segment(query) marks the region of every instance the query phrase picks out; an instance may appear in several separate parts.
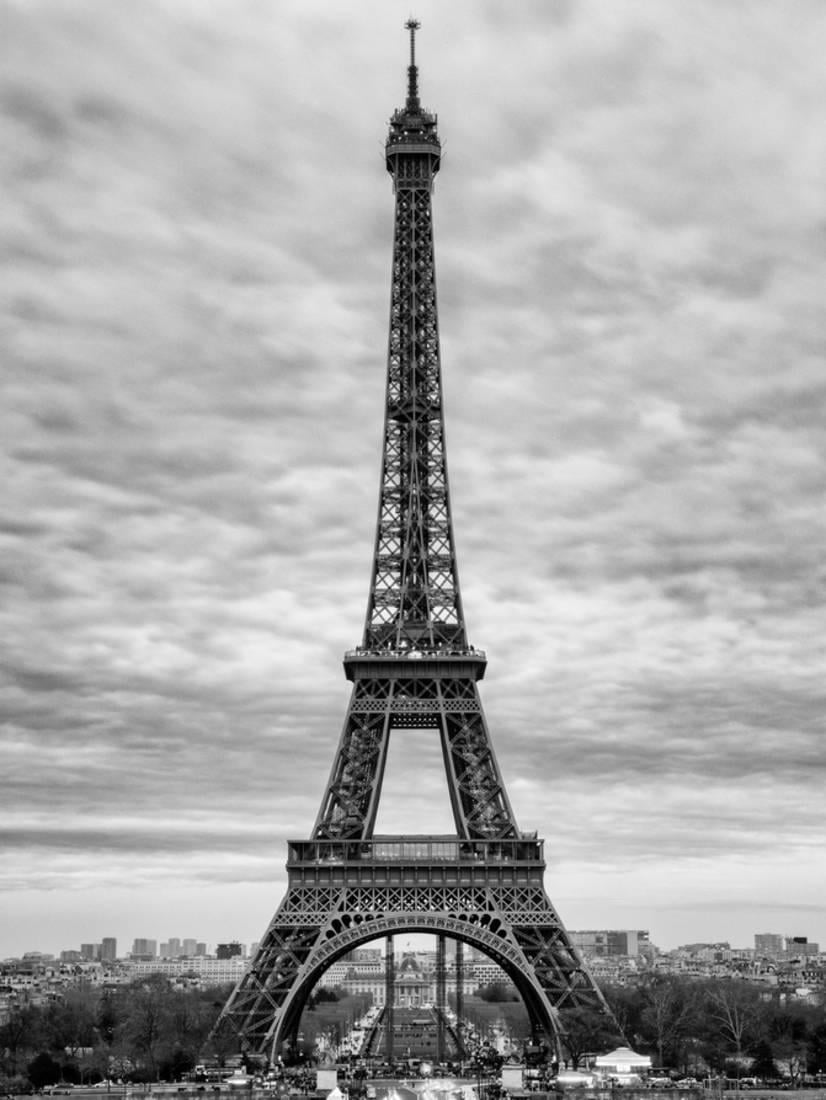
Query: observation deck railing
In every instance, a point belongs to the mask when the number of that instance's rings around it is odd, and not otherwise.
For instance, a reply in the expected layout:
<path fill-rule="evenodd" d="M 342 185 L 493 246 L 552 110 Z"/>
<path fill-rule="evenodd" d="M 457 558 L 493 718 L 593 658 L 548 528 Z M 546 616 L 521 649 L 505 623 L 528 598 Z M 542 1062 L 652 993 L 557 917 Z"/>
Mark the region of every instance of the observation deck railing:
<path fill-rule="evenodd" d="M 349 660 L 368 659 L 376 659 L 396 661 L 401 660 L 443 659 L 447 658 L 480 661 L 486 661 L 486 652 L 473 646 L 459 647 L 444 645 L 427 648 L 415 648 L 357 647 L 345 652 L 345 659 Z"/>
<path fill-rule="evenodd" d="M 528 863 L 544 865 L 543 841 L 534 834 L 526 834 L 514 839 L 490 840 L 469 840 L 447 836 L 375 837 L 369 840 L 334 840 L 330 839 L 292 840 L 288 842 L 288 866 L 338 864 L 440 864 L 471 865 Z"/>
<path fill-rule="evenodd" d="M 358 678 L 394 678 L 405 679 L 438 678 L 469 678 L 480 680 L 484 677 L 487 661 L 484 651 L 469 647 L 442 646 L 420 647 L 413 646 L 396 648 L 376 647 L 360 647 L 346 652 L 343 663 L 347 679 L 352 681 Z"/>

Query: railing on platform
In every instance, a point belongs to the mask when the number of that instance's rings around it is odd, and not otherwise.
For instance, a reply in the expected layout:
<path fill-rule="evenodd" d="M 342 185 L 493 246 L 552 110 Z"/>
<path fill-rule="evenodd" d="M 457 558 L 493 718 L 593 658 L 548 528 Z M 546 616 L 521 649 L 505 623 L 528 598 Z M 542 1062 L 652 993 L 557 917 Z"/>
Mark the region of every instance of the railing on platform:
<path fill-rule="evenodd" d="M 459 659 L 486 660 L 486 652 L 473 646 L 456 647 L 448 645 L 442 645 L 430 647 L 424 645 L 418 648 L 408 646 L 399 648 L 387 647 L 357 647 L 345 652 L 345 660 L 375 659 L 401 661 L 428 659 Z"/>
<path fill-rule="evenodd" d="M 439 836 L 375 837 L 369 840 L 333 840 L 329 839 L 295 840 L 288 841 L 288 865 L 309 864 L 377 863 L 468 864 L 472 865 L 485 864 L 543 863 L 543 842 L 533 833 L 515 839 L 473 840 Z"/>

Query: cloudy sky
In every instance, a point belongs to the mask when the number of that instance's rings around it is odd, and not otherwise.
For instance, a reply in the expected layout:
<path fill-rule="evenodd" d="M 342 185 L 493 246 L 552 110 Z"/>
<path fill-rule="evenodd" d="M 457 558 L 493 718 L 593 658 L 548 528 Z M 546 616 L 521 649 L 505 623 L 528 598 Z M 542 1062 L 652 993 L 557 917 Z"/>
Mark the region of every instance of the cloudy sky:
<path fill-rule="evenodd" d="M 408 0 L 146 0 L 142 4 L 1 0 L 4 58 L 0 98 L 2 365 L 1 653 L 2 760 L 0 956 L 32 949 L 55 951 L 114 934 L 126 950 L 134 937 L 258 940 L 284 891 L 285 839 L 310 835 L 349 698 L 340 656 L 361 639 L 378 488 L 393 200 L 381 153 L 389 113 L 404 100 Z M 547 889 L 568 928 L 645 927 L 663 948 L 704 938 L 748 945 L 763 930 L 826 940 L 824 775 L 826 727 L 825 311 L 826 11 L 822 0 L 419 1 L 422 102 L 438 113 L 445 154 L 434 198 L 442 353 L 454 518 L 470 640 L 489 654 L 483 702 L 518 824 L 546 837 Z M 381 828 L 421 832 L 450 825 L 435 744 L 420 735 L 392 745 Z"/>

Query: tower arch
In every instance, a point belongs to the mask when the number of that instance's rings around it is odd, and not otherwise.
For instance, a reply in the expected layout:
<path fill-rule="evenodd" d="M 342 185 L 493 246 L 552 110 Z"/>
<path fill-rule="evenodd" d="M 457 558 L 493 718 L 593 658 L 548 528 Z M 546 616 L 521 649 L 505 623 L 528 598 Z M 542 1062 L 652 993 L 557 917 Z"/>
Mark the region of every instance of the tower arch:
<path fill-rule="evenodd" d="M 557 1010 L 553 1007 L 524 956 L 509 940 L 506 929 L 495 919 L 489 921 L 466 919 L 428 913 L 408 913 L 403 918 L 398 914 L 390 914 L 363 921 L 346 922 L 336 921 L 325 937 L 324 949 L 313 953 L 312 965 L 304 970 L 300 980 L 294 983 L 268 1038 L 269 1050 L 274 1054 L 298 1031 L 300 1018 L 313 990 L 333 964 L 347 954 L 381 937 L 409 934 L 433 933 L 480 951 L 498 965 L 513 984 L 525 1007 L 534 1033 L 541 1035 L 552 1049 L 558 1049 L 561 1033 Z"/>

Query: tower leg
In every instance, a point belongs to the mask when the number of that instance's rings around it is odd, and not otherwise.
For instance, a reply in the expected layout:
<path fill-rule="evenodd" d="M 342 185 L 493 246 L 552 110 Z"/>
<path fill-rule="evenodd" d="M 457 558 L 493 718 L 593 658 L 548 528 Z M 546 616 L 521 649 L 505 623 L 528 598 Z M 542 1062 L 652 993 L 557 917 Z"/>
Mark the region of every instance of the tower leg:
<path fill-rule="evenodd" d="M 436 1006 L 437 1018 L 436 1057 L 438 1062 L 442 1063 L 445 1059 L 445 1021 L 446 997 L 445 936 L 439 935 L 437 939 L 436 964 Z"/>
<path fill-rule="evenodd" d="M 394 978 L 393 936 L 388 934 L 385 944 L 385 1060 L 392 1065 L 394 1058 L 394 999 L 395 995 Z"/>
<path fill-rule="evenodd" d="M 459 1059 L 463 1060 L 465 1056 L 464 1033 L 464 1000 L 463 945 L 462 941 L 456 940 L 455 968 L 456 980 L 456 1032 L 459 1048 L 458 1053 Z"/>

